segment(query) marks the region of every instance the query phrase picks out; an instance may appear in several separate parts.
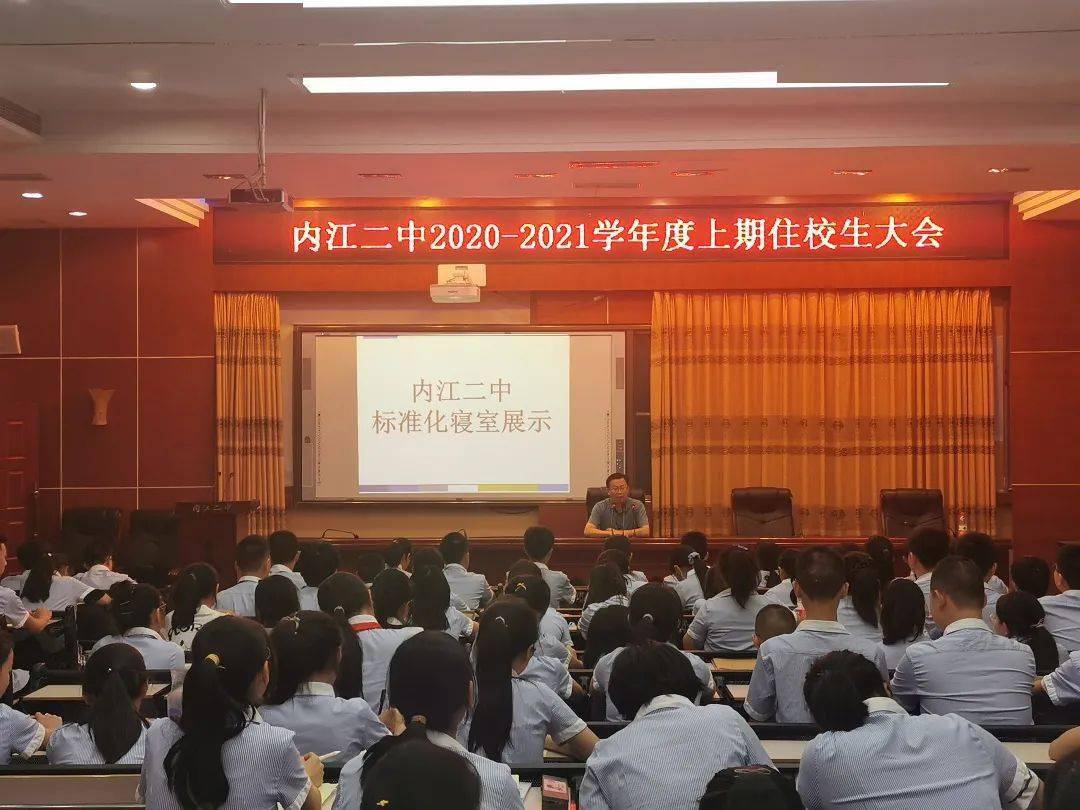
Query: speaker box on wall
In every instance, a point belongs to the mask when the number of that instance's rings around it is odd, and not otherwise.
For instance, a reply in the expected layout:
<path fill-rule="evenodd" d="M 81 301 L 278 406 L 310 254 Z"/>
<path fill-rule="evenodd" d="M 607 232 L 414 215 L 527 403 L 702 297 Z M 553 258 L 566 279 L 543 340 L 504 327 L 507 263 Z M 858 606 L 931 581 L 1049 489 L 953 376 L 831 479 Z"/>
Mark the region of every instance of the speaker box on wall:
<path fill-rule="evenodd" d="M 0 355 L 17 355 L 21 354 L 21 347 L 19 335 L 19 327 L 16 325 L 0 325 Z"/>

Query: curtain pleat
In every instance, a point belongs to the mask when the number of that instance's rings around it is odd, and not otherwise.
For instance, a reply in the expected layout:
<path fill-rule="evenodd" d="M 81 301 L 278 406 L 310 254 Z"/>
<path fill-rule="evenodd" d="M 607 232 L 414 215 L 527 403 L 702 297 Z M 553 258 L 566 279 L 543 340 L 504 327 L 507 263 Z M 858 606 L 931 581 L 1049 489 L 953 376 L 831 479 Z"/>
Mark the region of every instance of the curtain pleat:
<path fill-rule="evenodd" d="M 693 528 L 719 535 L 731 534 L 730 489 L 748 486 L 789 487 L 795 496 L 797 531 L 804 535 L 866 535 L 880 530 L 879 490 L 908 487 L 941 488 L 951 524 L 964 512 L 970 528 L 992 533 L 995 520 L 993 319 L 989 290 L 909 290 L 905 291 L 811 291 L 722 294 L 656 293 L 653 301 L 651 399 L 654 508 L 659 536 L 676 536 Z"/>
<path fill-rule="evenodd" d="M 251 517 L 251 531 L 265 534 L 283 527 L 285 501 L 283 443 L 283 412 L 281 384 L 280 311 L 276 296 L 258 293 L 218 294 L 214 297 L 216 345 L 218 499 L 223 500 L 257 500 L 259 505 Z"/>

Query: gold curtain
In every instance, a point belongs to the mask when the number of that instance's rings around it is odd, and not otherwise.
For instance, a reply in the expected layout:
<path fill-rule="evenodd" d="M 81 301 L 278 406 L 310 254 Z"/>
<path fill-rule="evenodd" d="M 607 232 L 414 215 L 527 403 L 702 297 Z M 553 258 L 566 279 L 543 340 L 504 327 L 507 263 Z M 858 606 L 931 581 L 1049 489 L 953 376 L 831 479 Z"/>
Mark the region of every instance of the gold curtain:
<path fill-rule="evenodd" d="M 995 515 L 993 322 L 990 294 L 985 290 L 819 291 L 719 294 L 655 293 L 653 305 L 651 394 L 653 491 L 658 535 L 672 537 L 692 528 L 718 535 L 731 534 L 730 489 L 747 486 L 789 487 L 794 493 L 797 533 L 807 536 L 866 535 L 880 530 L 879 491 L 886 488 L 921 487 L 942 489 L 951 526 L 965 512 L 970 528 L 993 532 Z"/>
<path fill-rule="evenodd" d="M 280 312 L 277 297 L 269 294 L 251 293 L 247 294 L 217 294 L 214 298 L 216 345 L 218 498 L 222 500 L 257 500 L 260 504 L 252 515 L 251 530 L 266 534 L 282 527 L 285 503 L 283 443 L 283 411 L 281 387 Z"/>

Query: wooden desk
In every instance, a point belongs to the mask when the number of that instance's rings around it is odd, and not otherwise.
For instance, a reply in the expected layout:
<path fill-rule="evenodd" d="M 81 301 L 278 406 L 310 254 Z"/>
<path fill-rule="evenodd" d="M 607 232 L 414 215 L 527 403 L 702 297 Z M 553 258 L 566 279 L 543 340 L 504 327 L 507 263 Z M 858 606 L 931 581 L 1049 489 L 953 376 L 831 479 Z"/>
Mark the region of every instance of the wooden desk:
<path fill-rule="evenodd" d="M 762 745 L 776 766 L 796 766 L 800 763 L 802 754 L 808 742 L 800 740 L 763 740 Z M 1004 745 L 1021 761 L 1033 768 L 1045 769 L 1053 764 L 1048 752 L 1049 743 L 1035 742 L 1005 742 Z"/>
<path fill-rule="evenodd" d="M 734 700 L 740 702 L 744 702 L 748 693 L 748 684 L 727 684 L 726 689 Z"/>
<path fill-rule="evenodd" d="M 82 684 L 51 684 L 38 689 L 21 697 L 19 702 L 71 702 L 83 700 Z M 147 690 L 147 699 L 152 698 L 170 688 L 170 684 L 158 683 L 149 683 Z"/>
<path fill-rule="evenodd" d="M 722 673 L 752 673 L 756 664 L 756 658 L 724 658 L 718 657 L 712 659 L 712 664 L 713 670 Z"/>

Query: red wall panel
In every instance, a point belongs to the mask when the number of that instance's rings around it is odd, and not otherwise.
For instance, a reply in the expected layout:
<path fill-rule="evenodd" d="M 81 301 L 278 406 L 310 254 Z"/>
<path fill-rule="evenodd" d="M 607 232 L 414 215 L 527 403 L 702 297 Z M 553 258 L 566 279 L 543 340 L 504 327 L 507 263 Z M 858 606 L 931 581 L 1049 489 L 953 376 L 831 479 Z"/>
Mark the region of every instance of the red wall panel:
<path fill-rule="evenodd" d="M 60 479 L 60 359 L 32 359 L 0 357 L 0 395 L 7 401 L 24 401 L 38 403 L 39 438 L 38 455 L 39 487 L 58 487 Z"/>
<path fill-rule="evenodd" d="M 134 356 L 137 352 L 136 338 L 137 262 L 134 230 L 70 230 L 63 232 L 62 276 L 63 344 L 65 356 L 103 357 Z"/>
<path fill-rule="evenodd" d="M 215 459 L 215 372 L 213 359 L 140 359 L 140 410 L 140 468 L 139 483 L 143 486 L 171 486 L 212 485 L 214 481 Z"/>
<path fill-rule="evenodd" d="M 210 261 L 211 251 L 208 228 L 194 230 L 178 229 L 139 230 L 139 299 L 140 353 L 144 356 L 168 356 L 179 355 L 212 356 L 214 348 L 212 289 L 214 269 Z"/>
<path fill-rule="evenodd" d="M 38 230 L 0 230 L 0 324 L 15 324 L 19 326 L 22 351 L 25 356 L 58 356 L 60 352 L 60 339 L 59 328 L 60 272 L 59 265 L 60 237 L 58 231 Z"/>
<path fill-rule="evenodd" d="M 78 359 L 63 361 L 63 486 L 68 487 L 135 487 L 137 480 L 137 394 L 136 363 L 134 359 Z M 89 388 L 115 389 L 107 410 L 107 425 L 95 426 L 91 424 L 93 410 Z"/>
<path fill-rule="evenodd" d="M 1011 479 L 1014 484 L 1080 484 L 1080 427 L 1076 416 L 1080 413 L 1080 350 L 1075 352 L 1015 353 L 1011 356 Z"/>

